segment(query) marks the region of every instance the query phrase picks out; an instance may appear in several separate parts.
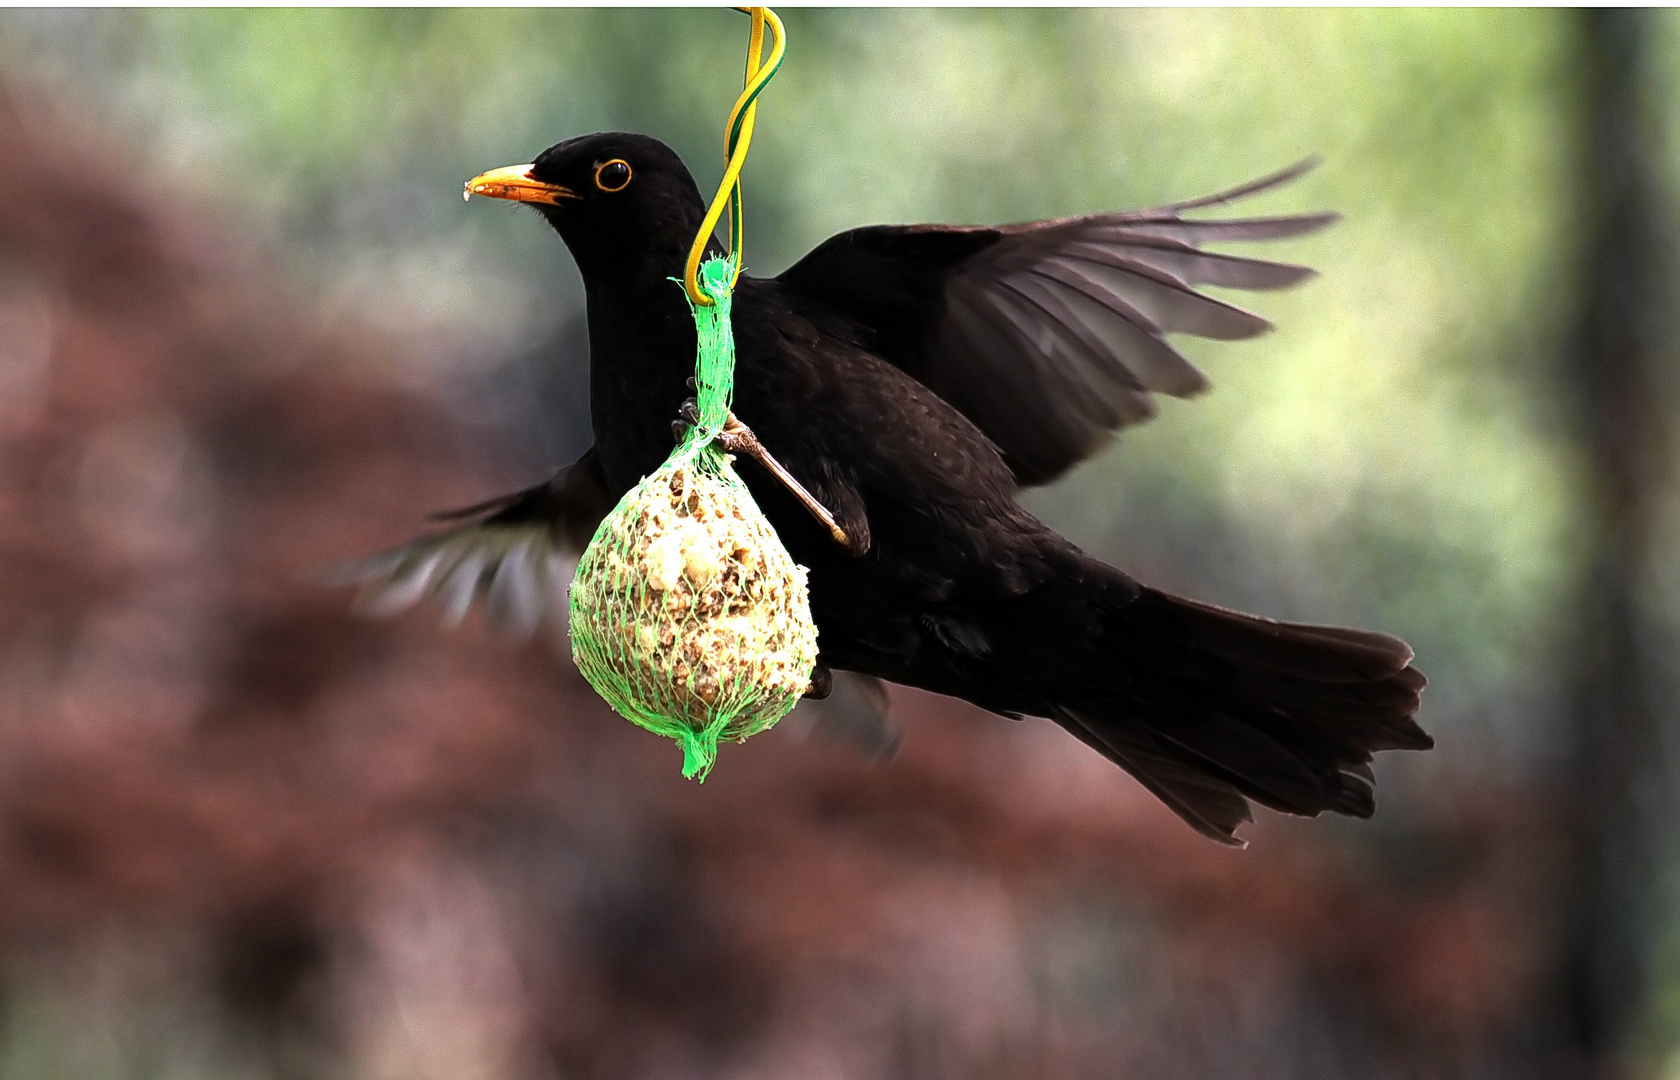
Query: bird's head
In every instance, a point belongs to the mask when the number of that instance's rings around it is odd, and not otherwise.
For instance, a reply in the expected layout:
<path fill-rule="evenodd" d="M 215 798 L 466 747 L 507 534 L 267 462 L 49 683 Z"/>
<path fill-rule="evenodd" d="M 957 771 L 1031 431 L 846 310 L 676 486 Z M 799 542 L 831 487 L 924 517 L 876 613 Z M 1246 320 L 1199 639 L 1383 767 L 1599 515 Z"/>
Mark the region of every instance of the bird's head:
<path fill-rule="evenodd" d="M 561 234 L 587 283 L 621 273 L 680 275 L 689 245 L 706 212 L 702 197 L 688 169 L 672 150 L 652 137 L 626 133 L 600 133 L 571 139 L 546 149 L 528 165 L 509 166 L 481 174 L 466 184 L 467 193 L 531 204 Z"/>

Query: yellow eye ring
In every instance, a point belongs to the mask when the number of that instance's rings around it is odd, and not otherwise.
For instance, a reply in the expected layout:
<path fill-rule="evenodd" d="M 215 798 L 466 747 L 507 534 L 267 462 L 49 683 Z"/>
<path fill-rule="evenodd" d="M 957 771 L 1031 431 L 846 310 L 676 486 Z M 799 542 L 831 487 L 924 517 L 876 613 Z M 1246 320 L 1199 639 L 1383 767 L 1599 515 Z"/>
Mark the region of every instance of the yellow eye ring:
<path fill-rule="evenodd" d="M 601 191 L 611 193 L 621 191 L 629 184 L 632 178 L 632 171 L 630 165 L 622 159 L 613 159 L 599 165 L 595 171 L 594 182 Z"/>

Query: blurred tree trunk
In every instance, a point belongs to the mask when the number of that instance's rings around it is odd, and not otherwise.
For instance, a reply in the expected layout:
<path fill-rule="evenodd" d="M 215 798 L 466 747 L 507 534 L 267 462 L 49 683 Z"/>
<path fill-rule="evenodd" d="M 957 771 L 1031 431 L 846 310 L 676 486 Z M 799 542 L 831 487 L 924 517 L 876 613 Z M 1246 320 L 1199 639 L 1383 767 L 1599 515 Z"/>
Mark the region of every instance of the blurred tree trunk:
<path fill-rule="evenodd" d="M 1580 23 L 1581 123 L 1582 310 L 1562 387 L 1573 406 L 1585 467 L 1587 526 L 1582 601 L 1570 648 L 1577 680 L 1565 777 L 1570 862 L 1565 867 L 1560 968 L 1557 1076 L 1610 1077 L 1645 1073 L 1636 1045 L 1652 994 L 1654 942 L 1658 936 L 1662 828 L 1669 804 L 1662 738 L 1669 710 L 1661 690 L 1670 643 L 1651 605 L 1654 530 L 1667 475 L 1663 366 L 1666 330 L 1665 258 L 1671 234 L 1662 205 L 1652 114 L 1651 48 L 1657 13 L 1645 10 L 1592 10 L 1564 14 Z"/>

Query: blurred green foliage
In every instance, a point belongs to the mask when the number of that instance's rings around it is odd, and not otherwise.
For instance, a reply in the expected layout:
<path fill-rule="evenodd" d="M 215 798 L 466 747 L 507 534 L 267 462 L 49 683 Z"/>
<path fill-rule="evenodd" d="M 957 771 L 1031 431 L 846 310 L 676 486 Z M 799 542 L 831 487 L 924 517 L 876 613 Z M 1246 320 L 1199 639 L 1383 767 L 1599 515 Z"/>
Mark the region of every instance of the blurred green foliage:
<path fill-rule="evenodd" d="M 1217 386 L 1203 401 L 1162 403 L 1162 416 L 1027 504 L 1074 539 L 1155 584 L 1278 617 L 1356 623 L 1405 635 L 1431 678 L 1423 719 L 1444 746 L 1430 757 L 1382 762 L 1385 801 L 1407 802 L 1406 773 L 1524 766 L 1558 752 L 1570 639 L 1593 513 L 1560 357 L 1579 309 L 1581 100 L 1576 14 L 1549 10 L 797 10 L 786 11 L 790 59 L 765 97 L 746 179 L 748 267 L 773 274 L 834 231 L 874 222 L 1028 220 L 1201 196 L 1318 153 L 1324 166 L 1241 213 L 1339 209 L 1340 227 L 1259 252 L 1319 268 L 1322 278 L 1290 293 L 1241 298 L 1277 323 L 1278 333 L 1251 343 L 1181 342 Z M 746 20 L 719 10 L 269 10 L 0 11 L 0 69 L 120 133 L 137 175 L 218 211 L 297 272 L 330 311 L 418 334 L 413 367 L 485 364 L 542 340 L 579 310 L 580 286 L 562 245 L 525 210 L 482 200 L 462 206 L 461 181 L 573 135 L 607 128 L 648 132 L 675 146 L 706 188 L 721 172 L 723 122 L 738 87 Z M 1671 185 L 1680 174 L 1680 141 L 1662 124 L 1653 129 Z M 1657 65 L 1658 95 L 1680 100 L 1680 68 Z M 1673 55 L 1680 22 L 1664 15 L 1658 54 Z M 1670 984 L 1656 1011 L 1672 1030 L 1680 996 Z M 1406 821 L 1388 810 L 1362 836 Z M 1680 574 L 1661 601 L 1680 611 Z"/>
<path fill-rule="evenodd" d="M 831 232 L 870 221 L 1016 221 L 1200 196 L 1317 152 L 1327 164 L 1300 183 L 1256 201 L 1251 212 L 1338 208 L 1343 226 L 1265 253 L 1318 266 L 1324 278 L 1294 292 L 1251 301 L 1281 329 L 1259 343 L 1186 345 L 1217 385 L 1203 402 L 1165 402 L 1162 417 L 1029 504 L 1080 542 L 1161 583 L 1275 615 L 1376 625 L 1408 636 L 1433 680 L 1426 717 L 1437 732 L 1490 735 L 1488 750 L 1519 751 L 1550 683 L 1546 655 L 1577 576 L 1577 467 L 1558 416 L 1555 359 L 1572 307 L 1575 93 L 1566 14 L 1547 11 L 845 11 L 789 10 L 790 60 L 766 97 L 747 177 L 749 266 L 774 273 Z M 351 277 L 396 287 L 429 311 L 487 323 L 551 324 L 578 305 L 578 284 L 562 248 L 527 213 L 459 198 L 461 180 L 575 134 L 612 127 L 649 132 L 675 145 L 707 186 L 720 172 L 722 122 L 737 85 L 746 21 L 718 10 L 173 11 L 0 14 L 0 56 L 8 70 L 28 70 L 131 134 L 127 152 L 151 175 L 189 186 L 306 263 L 327 291 Z"/>

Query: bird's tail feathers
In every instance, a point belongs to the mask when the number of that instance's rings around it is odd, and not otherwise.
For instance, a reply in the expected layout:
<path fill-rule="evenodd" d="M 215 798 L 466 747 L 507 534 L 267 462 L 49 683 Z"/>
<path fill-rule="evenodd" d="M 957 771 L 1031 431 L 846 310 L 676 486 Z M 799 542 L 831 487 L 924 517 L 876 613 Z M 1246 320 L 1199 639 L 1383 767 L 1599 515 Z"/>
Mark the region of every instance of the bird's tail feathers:
<path fill-rule="evenodd" d="M 1344 628 L 1281 623 L 1146 589 L 1118 615 L 1113 631 L 1134 676 L 1113 694 L 1102 694 L 1061 707 L 1053 718 L 1128 771 L 1197 830 L 1224 843 L 1240 844 L 1233 831 L 1251 818 L 1248 800 L 1288 813 L 1312 816 L 1327 810 L 1364 818 L 1375 812 L 1371 755 L 1385 749 L 1429 749 L 1434 741 L 1414 722 L 1425 677 L 1410 665 L 1413 653 L 1405 643 L 1388 635 Z"/>

